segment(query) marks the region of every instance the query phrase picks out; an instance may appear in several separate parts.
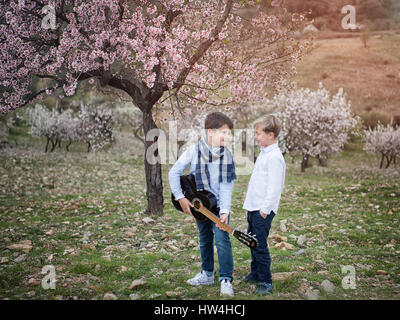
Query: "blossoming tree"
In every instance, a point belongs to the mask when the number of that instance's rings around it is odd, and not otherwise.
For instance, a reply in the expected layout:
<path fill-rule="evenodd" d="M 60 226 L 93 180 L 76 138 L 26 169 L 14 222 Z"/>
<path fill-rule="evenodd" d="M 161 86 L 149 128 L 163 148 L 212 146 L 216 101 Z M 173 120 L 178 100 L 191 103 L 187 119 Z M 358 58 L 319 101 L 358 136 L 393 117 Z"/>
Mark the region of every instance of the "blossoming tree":
<path fill-rule="evenodd" d="M 217 106 L 256 100 L 263 96 L 267 87 L 272 88 L 282 79 L 294 72 L 294 65 L 304 51 L 304 44 L 295 38 L 295 32 L 301 28 L 303 23 L 301 15 L 288 13 L 281 5 L 282 1 L 257 1 L 231 0 L 92 0 L 12 0 L 0 2 L 0 104 L 2 112 L 8 112 L 55 92 L 58 88 L 62 88 L 67 96 L 73 95 L 80 80 L 99 81 L 102 86 L 109 86 L 125 91 L 142 113 L 144 134 L 157 127 L 153 117 L 154 106 L 168 107 L 168 100 L 180 101 L 186 106 L 201 108 L 205 104 Z M 147 213 L 162 214 L 163 206 L 161 171 L 161 163 L 151 163 L 145 159 L 148 207 Z M 36 92 L 30 91 L 30 83 L 34 77 L 52 80 L 49 85 Z M 145 143 L 146 151 L 157 141 L 156 137 Z M 252 9 L 252 15 L 242 15 Z M 157 148 L 154 154 L 157 158 Z"/>
<path fill-rule="evenodd" d="M 282 92 L 274 97 L 270 103 L 273 107 L 280 108 L 279 116 L 282 120 L 286 147 L 289 152 L 299 152 L 302 156 L 301 171 L 304 173 L 309 157 L 317 157 L 320 159 L 326 159 L 332 154 L 340 151 L 348 140 L 350 131 L 356 128 L 357 120 L 352 114 L 350 104 L 341 88 L 332 98 L 329 92 L 320 83 L 320 87 L 315 92 L 307 88 L 303 88 L 286 92 Z"/>
<path fill-rule="evenodd" d="M 40 104 L 35 104 L 35 106 L 27 108 L 25 111 L 30 128 L 29 133 L 38 137 L 45 137 L 47 140 L 45 150 L 47 152 L 50 141 L 52 146 L 50 152 L 54 151 L 57 145 L 63 140 L 67 140 L 66 149 L 69 152 L 69 147 L 73 141 L 82 141 L 88 144 L 87 151 L 101 149 L 115 140 L 113 128 L 113 118 L 111 112 L 100 108 L 90 107 L 82 104 L 77 117 L 73 117 L 71 108 L 60 113 L 55 109 L 49 110 L 44 106 Z"/>
<path fill-rule="evenodd" d="M 46 142 L 45 152 L 48 152 L 49 142 L 53 143 L 52 144 L 51 152 L 54 151 L 57 144 L 57 132 L 58 112 L 54 109 L 51 111 L 45 107 L 39 104 L 34 105 L 36 106 L 26 109 L 26 113 L 28 121 L 30 128 L 29 132 L 33 135 L 39 137 L 45 137 L 47 141 Z"/>
<path fill-rule="evenodd" d="M 385 169 L 389 167 L 391 163 L 396 164 L 396 157 L 400 156 L 400 128 L 395 128 L 392 123 L 388 124 L 385 126 L 379 122 L 378 125 L 373 129 L 364 130 L 364 134 L 363 139 L 365 143 L 364 146 L 364 150 L 375 153 L 380 153 L 381 155 L 380 168 L 383 168 L 385 159 L 386 159 Z"/>

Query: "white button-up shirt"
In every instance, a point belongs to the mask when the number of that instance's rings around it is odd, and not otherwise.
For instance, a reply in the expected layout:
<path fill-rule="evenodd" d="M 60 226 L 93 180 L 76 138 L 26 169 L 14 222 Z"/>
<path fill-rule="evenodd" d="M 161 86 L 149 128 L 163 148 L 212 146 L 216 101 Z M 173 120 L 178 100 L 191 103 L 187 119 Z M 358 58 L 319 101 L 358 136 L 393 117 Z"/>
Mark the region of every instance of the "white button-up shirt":
<path fill-rule="evenodd" d="M 284 187 L 286 166 L 285 161 L 277 143 L 275 143 L 267 147 L 260 147 L 261 151 L 255 163 L 254 168 L 249 183 L 243 208 L 248 211 L 253 211 L 260 210 L 266 214 L 270 214 L 271 210 L 276 214 L 278 210 L 281 194 Z"/>

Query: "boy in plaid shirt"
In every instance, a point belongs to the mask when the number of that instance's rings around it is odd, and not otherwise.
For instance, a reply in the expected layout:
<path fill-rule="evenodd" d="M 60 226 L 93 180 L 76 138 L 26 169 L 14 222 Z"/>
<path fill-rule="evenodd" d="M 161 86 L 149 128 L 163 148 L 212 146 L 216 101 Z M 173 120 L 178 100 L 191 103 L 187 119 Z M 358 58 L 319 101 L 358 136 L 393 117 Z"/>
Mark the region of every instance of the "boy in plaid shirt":
<path fill-rule="evenodd" d="M 219 112 L 208 114 L 205 120 L 205 127 L 207 134 L 196 144 L 192 146 L 181 155 L 169 172 L 169 181 L 173 195 L 179 202 L 184 212 L 191 214 L 190 207 L 193 207 L 192 203 L 184 197 L 180 183 L 180 176 L 190 164 L 190 173 L 195 176 L 197 190 L 206 190 L 211 192 L 216 196 L 218 204 L 214 212 L 223 223 L 228 223 L 234 182 L 236 178 L 234 161 L 231 153 L 225 145 L 229 141 L 233 124 L 230 118 Z M 219 228 L 210 220 L 201 221 L 196 219 L 200 241 L 200 249 L 202 261 L 202 271 L 187 281 L 190 285 L 211 285 L 214 281 L 214 251 L 213 242 L 215 236 L 219 265 L 219 280 L 221 284 L 221 295 L 234 296 L 232 285 L 233 261 L 231 244 L 229 234 Z"/>

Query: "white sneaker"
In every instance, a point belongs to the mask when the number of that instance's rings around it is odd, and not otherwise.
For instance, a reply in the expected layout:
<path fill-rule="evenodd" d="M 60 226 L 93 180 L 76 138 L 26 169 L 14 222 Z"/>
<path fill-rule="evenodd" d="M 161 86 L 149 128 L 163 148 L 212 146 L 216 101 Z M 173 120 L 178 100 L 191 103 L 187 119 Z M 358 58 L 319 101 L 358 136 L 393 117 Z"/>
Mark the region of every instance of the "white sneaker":
<path fill-rule="evenodd" d="M 203 269 L 200 273 L 196 274 L 196 276 L 188 280 L 187 281 L 188 284 L 195 286 L 206 285 L 210 285 L 214 283 L 214 275 L 208 277 L 206 273 Z"/>
<path fill-rule="evenodd" d="M 221 283 L 220 296 L 225 295 L 233 297 L 234 295 L 232 284 L 231 282 L 225 279 L 221 281 Z"/>

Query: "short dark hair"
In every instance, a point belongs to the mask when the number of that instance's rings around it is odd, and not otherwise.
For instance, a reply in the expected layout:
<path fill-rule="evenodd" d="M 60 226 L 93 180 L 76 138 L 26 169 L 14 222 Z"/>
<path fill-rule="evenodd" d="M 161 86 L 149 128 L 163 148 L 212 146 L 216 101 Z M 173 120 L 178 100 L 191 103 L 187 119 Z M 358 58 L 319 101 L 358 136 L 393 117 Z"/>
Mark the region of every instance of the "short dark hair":
<path fill-rule="evenodd" d="M 233 122 L 229 117 L 224 114 L 220 112 L 215 112 L 208 114 L 205 120 L 205 129 L 217 129 L 223 126 L 223 125 L 227 125 L 232 131 L 233 127 Z"/>

